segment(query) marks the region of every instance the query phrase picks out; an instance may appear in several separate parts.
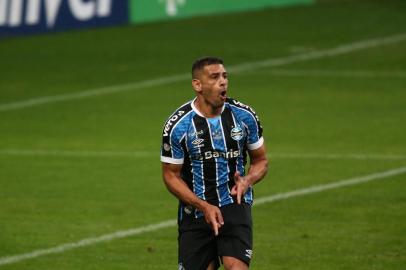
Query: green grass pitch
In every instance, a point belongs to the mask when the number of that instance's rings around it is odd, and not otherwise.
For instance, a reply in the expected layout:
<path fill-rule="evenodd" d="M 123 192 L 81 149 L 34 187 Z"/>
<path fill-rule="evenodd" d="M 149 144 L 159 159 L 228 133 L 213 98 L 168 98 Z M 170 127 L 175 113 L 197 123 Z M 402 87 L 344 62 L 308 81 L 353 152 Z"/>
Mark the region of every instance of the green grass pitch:
<path fill-rule="evenodd" d="M 346 45 L 353 49 L 346 53 L 272 66 L 257 66 L 230 74 L 229 95 L 254 107 L 260 117 L 271 162 L 267 177 L 255 187 L 255 197 L 259 198 L 405 167 L 406 161 L 406 2 L 402 0 L 325 0 L 311 6 L 301 6 L 144 25 L 117 27 L 4 40 L 0 40 L 0 108 L 12 103 L 45 97 L 53 97 L 152 80 L 189 72 L 192 61 L 203 54 L 223 57 L 227 67 L 273 59 L 285 59 Z M 159 155 L 161 131 L 164 121 L 174 109 L 194 95 L 188 78 L 146 87 L 130 87 L 126 91 L 48 103 L 0 111 L 0 262 L 13 255 L 21 255 L 119 231 L 142 227 L 176 218 L 177 202 L 165 188 L 161 178 Z M 313 269 L 404 270 L 406 265 L 406 174 L 399 174 L 379 180 L 254 206 L 254 255 L 251 270 Z M 177 269 L 177 229 L 173 226 L 153 231 L 37 257 L 0 265 L 0 269 L 84 269 Z M 389 43 L 356 50 L 353 45 L 360 41 L 378 41 L 398 35 L 405 37 Z"/>

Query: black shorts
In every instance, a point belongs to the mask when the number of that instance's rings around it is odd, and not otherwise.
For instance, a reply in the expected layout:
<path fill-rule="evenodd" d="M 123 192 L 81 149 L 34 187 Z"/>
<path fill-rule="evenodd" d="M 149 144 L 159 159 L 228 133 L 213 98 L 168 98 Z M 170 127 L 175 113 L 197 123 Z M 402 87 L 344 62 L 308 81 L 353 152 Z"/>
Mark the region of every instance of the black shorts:
<path fill-rule="evenodd" d="M 214 261 L 217 269 L 220 264 L 219 257 L 228 256 L 236 258 L 244 262 L 249 265 L 252 254 L 252 228 L 251 205 L 243 203 L 241 205 L 235 204 L 226 205 L 220 208 L 224 219 L 224 225 L 220 228 L 218 237 L 216 237 L 213 230 L 210 225 L 206 223 L 204 217 L 195 218 L 194 211 L 186 211 L 190 214 L 183 213 L 182 218 L 179 222 L 178 252 L 179 258 L 179 269 L 192 270 L 206 270 L 209 264 Z"/>

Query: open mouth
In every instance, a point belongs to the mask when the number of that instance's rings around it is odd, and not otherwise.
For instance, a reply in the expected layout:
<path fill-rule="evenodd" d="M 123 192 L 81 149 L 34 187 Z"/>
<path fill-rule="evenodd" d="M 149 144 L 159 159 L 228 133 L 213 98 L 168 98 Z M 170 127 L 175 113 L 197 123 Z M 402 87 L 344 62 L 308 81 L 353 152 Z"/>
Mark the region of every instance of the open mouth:
<path fill-rule="evenodd" d="M 225 99 L 226 98 L 226 94 L 227 92 L 228 91 L 224 90 L 220 92 L 220 96 Z"/>

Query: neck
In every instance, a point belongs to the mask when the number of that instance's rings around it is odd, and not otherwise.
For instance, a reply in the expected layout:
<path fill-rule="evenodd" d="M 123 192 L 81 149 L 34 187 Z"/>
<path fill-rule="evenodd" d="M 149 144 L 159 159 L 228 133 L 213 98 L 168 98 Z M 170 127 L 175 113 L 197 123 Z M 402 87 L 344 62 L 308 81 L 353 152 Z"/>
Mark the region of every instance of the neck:
<path fill-rule="evenodd" d="M 195 106 L 202 115 L 207 118 L 211 118 L 219 116 L 222 112 L 223 106 L 219 107 L 214 107 L 203 99 L 200 99 L 198 96 L 197 98 L 194 102 L 194 104 Z"/>

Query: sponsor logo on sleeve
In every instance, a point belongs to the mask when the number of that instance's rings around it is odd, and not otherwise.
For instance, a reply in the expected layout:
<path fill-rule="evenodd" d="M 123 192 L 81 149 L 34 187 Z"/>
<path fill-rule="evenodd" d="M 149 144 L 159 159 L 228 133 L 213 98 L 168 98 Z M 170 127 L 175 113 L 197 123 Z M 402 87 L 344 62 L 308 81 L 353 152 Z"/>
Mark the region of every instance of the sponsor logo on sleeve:
<path fill-rule="evenodd" d="M 167 143 L 164 143 L 163 145 L 163 149 L 166 151 L 170 151 L 171 150 L 171 146 Z"/>
<path fill-rule="evenodd" d="M 164 128 L 163 136 L 167 136 L 170 134 L 168 133 L 173 125 L 185 112 L 181 110 L 180 110 L 168 120 Z"/>

